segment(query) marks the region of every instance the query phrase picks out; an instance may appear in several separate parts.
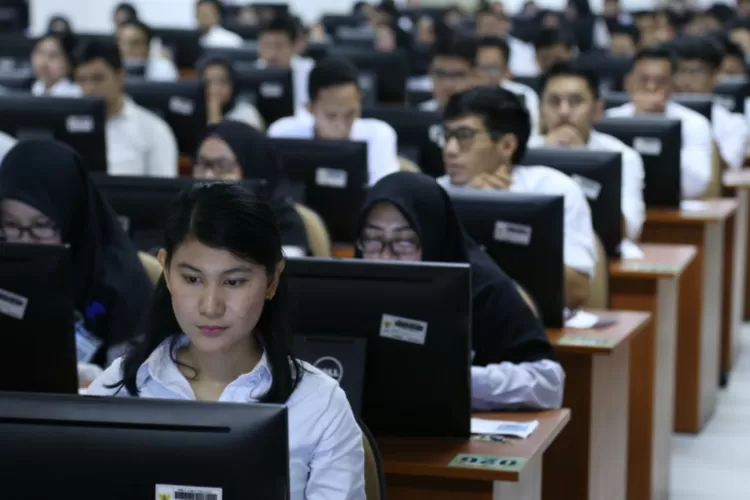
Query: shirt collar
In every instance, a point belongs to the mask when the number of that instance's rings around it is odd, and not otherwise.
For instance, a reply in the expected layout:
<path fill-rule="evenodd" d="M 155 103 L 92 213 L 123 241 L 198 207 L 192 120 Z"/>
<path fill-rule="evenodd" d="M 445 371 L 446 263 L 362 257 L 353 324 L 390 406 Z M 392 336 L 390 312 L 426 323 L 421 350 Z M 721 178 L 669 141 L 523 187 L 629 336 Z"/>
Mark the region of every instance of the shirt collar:
<path fill-rule="evenodd" d="M 127 119 L 132 118 L 135 110 L 136 104 L 129 96 L 125 95 L 123 97 L 123 106 L 119 113 L 112 118 L 117 119 Z"/>

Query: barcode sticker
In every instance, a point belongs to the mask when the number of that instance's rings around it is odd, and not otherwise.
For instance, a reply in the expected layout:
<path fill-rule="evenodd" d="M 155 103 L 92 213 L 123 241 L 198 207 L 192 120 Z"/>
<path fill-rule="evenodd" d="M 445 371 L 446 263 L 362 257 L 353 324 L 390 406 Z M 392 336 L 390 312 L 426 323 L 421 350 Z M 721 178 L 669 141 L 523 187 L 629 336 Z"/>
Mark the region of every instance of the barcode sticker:
<path fill-rule="evenodd" d="M 156 491 L 155 500 L 223 500 L 223 493 L 222 488 L 186 486 L 166 485 L 156 484 Z"/>
<path fill-rule="evenodd" d="M 571 177 L 580 187 L 586 197 L 591 200 L 597 200 L 599 196 L 602 187 L 600 183 L 593 180 L 577 174 L 573 174 Z"/>
<path fill-rule="evenodd" d="M 316 174 L 315 183 L 320 186 L 330 187 L 342 189 L 347 187 L 348 175 L 345 170 L 320 167 L 316 169 Z"/>
<path fill-rule="evenodd" d="M 651 137 L 635 137 L 633 141 L 633 148 L 640 153 L 646 155 L 653 156 L 657 156 L 661 154 L 662 148 L 662 143 L 660 139 Z"/>
<path fill-rule="evenodd" d="M 3 289 L 0 289 L 0 313 L 14 318 L 20 320 L 24 318 L 28 302 L 27 298 Z"/>
<path fill-rule="evenodd" d="M 496 221 L 494 231 L 493 238 L 499 242 L 505 242 L 523 246 L 527 246 L 530 244 L 532 235 L 532 228 L 531 226 L 501 221 Z"/>
<path fill-rule="evenodd" d="M 195 106 L 192 100 L 176 96 L 170 98 L 168 106 L 170 111 L 173 113 L 185 116 L 191 116 L 194 114 Z"/>
<path fill-rule="evenodd" d="M 275 83 L 263 83 L 259 88 L 259 92 L 262 97 L 268 99 L 277 99 L 283 97 L 284 93 L 284 90 L 282 85 Z"/>
<path fill-rule="evenodd" d="M 94 129 L 94 120 L 92 116 L 84 115 L 71 115 L 66 118 L 66 131 L 71 134 L 82 133 L 91 133 Z"/>

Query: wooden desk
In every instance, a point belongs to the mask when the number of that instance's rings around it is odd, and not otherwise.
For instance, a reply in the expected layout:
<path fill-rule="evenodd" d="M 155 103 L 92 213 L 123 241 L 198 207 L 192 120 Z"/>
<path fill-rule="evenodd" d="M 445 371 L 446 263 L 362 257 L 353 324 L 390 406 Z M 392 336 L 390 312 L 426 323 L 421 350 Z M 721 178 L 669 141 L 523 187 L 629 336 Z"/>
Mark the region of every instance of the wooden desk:
<path fill-rule="evenodd" d="M 377 442 L 383 459 L 389 500 L 522 500 L 541 500 L 542 455 L 570 420 L 570 410 L 563 410 L 535 413 L 477 413 L 476 417 L 505 420 L 539 420 L 539 426 L 527 440 L 514 440 L 509 443 L 433 438 L 378 438 Z M 460 459 L 462 454 L 502 457 L 507 461 L 495 466 L 450 465 L 454 460 Z"/>
<path fill-rule="evenodd" d="M 645 311 L 651 313 L 651 320 L 642 333 L 633 340 L 630 347 L 628 465 L 628 500 L 665 500 L 668 494 L 673 421 L 678 309 L 678 291 L 682 289 L 680 277 L 697 255 L 696 247 L 641 244 L 645 257 L 638 260 L 619 260 L 610 262 L 610 300 L 612 309 Z"/>
<path fill-rule="evenodd" d="M 355 249 L 353 245 L 349 244 L 338 243 L 334 243 L 332 249 L 333 257 L 338 258 L 354 258 L 355 254 Z"/>
<path fill-rule="evenodd" d="M 548 329 L 547 334 L 566 373 L 565 393 L 563 405 L 571 410 L 573 419 L 544 455 L 543 482 L 543 499 L 550 500 L 567 498 L 579 500 L 625 500 L 627 488 L 629 369 L 631 341 L 650 323 L 650 314 L 641 312 L 607 311 L 590 311 L 598 316 L 616 320 L 614 325 L 599 329 L 588 330 L 562 329 Z"/>

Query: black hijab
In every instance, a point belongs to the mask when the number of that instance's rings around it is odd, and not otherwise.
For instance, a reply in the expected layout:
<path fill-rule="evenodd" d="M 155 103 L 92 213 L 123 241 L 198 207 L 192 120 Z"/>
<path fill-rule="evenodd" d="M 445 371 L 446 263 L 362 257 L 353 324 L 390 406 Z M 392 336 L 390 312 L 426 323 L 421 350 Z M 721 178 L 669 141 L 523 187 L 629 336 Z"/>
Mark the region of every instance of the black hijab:
<path fill-rule="evenodd" d="M 233 152 L 243 172 L 243 177 L 247 179 L 262 179 L 266 181 L 266 188 L 273 207 L 278 217 L 282 235 L 283 245 L 296 246 L 308 251 L 308 243 L 303 221 L 295 209 L 294 204 L 289 193 L 289 182 L 283 169 L 266 135 L 247 124 L 230 120 L 224 120 L 208 129 L 207 137 L 216 137 L 222 139 Z"/>
<path fill-rule="evenodd" d="M 229 100 L 222 108 L 223 115 L 225 115 L 234 109 L 239 96 L 239 88 L 237 84 L 237 73 L 233 66 L 227 59 L 220 57 L 210 57 L 200 62 L 199 66 L 201 70 L 201 78 L 203 78 L 206 70 L 209 66 L 220 66 L 225 70 L 232 89 L 231 95 Z"/>
<path fill-rule="evenodd" d="M 103 341 L 106 348 L 130 339 L 136 334 L 137 325 L 150 302 L 152 286 L 137 255 L 137 251 L 121 227 L 113 211 L 95 187 L 79 155 L 65 145 L 48 140 L 29 140 L 20 142 L 7 153 L 0 167 L 0 199 L 14 199 L 30 205 L 54 221 L 59 230 L 62 241 L 71 246 L 75 308 L 83 315 L 86 329 Z"/>
<path fill-rule="evenodd" d="M 467 263 L 471 264 L 473 296 L 472 340 L 475 356 L 472 364 L 482 366 L 504 362 L 521 363 L 555 358 L 554 352 L 548 341 L 542 325 L 520 295 L 515 284 L 463 230 L 447 193 L 430 177 L 422 174 L 400 172 L 386 176 L 371 188 L 361 214 L 360 229 L 364 227 L 369 212 L 377 203 L 390 202 L 400 210 L 420 239 L 424 261 L 455 263 Z"/>

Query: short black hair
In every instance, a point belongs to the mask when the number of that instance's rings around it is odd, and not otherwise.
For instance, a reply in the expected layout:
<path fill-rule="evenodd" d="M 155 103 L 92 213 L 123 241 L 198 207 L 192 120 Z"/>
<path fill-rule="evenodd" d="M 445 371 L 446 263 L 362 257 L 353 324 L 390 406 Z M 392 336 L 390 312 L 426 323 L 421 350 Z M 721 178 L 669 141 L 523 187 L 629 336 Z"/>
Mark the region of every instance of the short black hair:
<path fill-rule="evenodd" d="M 723 44 L 724 46 L 724 57 L 730 56 L 731 57 L 735 57 L 744 61 L 745 59 L 745 55 L 743 49 L 739 45 L 735 43 L 730 40 L 725 40 Z"/>
<path fill-rule="evenodd" d="M 667 45 L 659 45 L 661 46 L 650 47 L 642 49 L 633 57 L 632 68 L 636 66 L 638 62 L 645 60 L 666 60 L 669 64 L 673 74 L 676 70 L 676 62 L 674 53 Z"/>
<path fill-rule="evenodd" d="M 510 47 L 506 40 L 502 38 L 498 37 L 483 37 L 478 40 L 477 45 L 477 49 L 488 48 L 495 48 L 501 51 L 506 65 L 510 62 Z"/>
<path fill-rule="evenodd" d="M 310 73 L 308 84 L 308 93 L 311 101 L 315 101 L 320 91 L 329 87 L 348 84 L 353 84 L 359 87 L 359 77 L 357 68 L 347 59 L 335 57 L 326 57 L 318 62 Z"/>
<path fill-rule="evenodd" d="M 489 3 L 485 3 L 479 7 L 475 13 L 476 18 L 483 15 L 489 15 L 497 18 L 502 20 L 508 19 L 504 12 L 495 10 Z"/>
<path fill-rule="evenodd" d="M 542 49 L 551 47 L 557 45 L 562 45 L 571 49 L 575 47 L 575 41 L 572 35 L 566 29 L 560 28 L 547 28 L 540 31 L 536 37 L 534 43 L 535 49 Z"/>
<path fill-rule="evenodd" d="M 296 42 L 300 33 L 300 24 L 287 14 L 282 16 L 277 16 L 261 26 L 259 32 L 259 36 L 269 33 L 282 33 L 287 35 L 292 42 Z"/>
<path fill-rule="evenodd" d="M 741 30 L 750 31 L 750 20 L 746 19 L 736 19 L 728 25 L 728 31 Z"/>
<path fill-rule="evenodd" d="M 512 162 L 517 165 L 525 154 L 531 130 L 531 123 L 529 113 L 526 107 L 515 93 L 506 90 L 499 86 L 485 86 L 474 88 L 464 92 L 453 95 L 449 100 L 444 111 L 443 120 L 454 120 L 469 115 L 475 115 L 481 117 L 488 132 L 498 135 L 512 134 L 516 137 L 518 145 L 512 157 Z"/>
<path fill-rule="evenodd" d="M 220 19 L 223 19 L 225 14 L 224 5 L 220 0 L 197 0 L 196 5 L 196 9 L 201 5 L 206 4 L 210 4 L 214 6 L 218 13 Z"/>
<path fill-rule="evenodd" d="M 637 47 L 640 42 L 640 32 L 635 26 L 631 24 L 627 24 L 617 23 L 610 30 L 610 35 L 621 34 L 630 37 L 633 42 Z"/>
<path fill-rule="evenodd" d="M 96 60 L 101 59 L 114 70 L 118 71 L 123 68 L 121 56 L 117 46 L 114 42 L 108 42 L 93 40 L 81 44 L 76 53 L 75 60 L 76 66 L 90 63 Z"/>
<path fill-rule="evenodd" d="M 675 53 L 678 60 L 697 60 L 705 63 L 715 70 L 719 69 L 722 63 L 724 51 L 717 41 L 711 37 L 707 36 L 689 36 L 680 38 L 674 45 Z"/>
<path fill-rule="evenodd" d="M 437 57 L 447 57 L 461 59 L 465 61 L 473 68 L 476 64 L 476 59 L 478 47 L 478 39 L 474 37 L 464 36 L 453 36 L 439 39 L 435 44 L 432 54 L 432 61 Z"/>
<path fill-rule="evenodd" d="M 133 27 L 139 30 L 145 34 L 148 42 L 150 44 L 153 36 L 153 32 L 151 28 L 137 18 L 133 18 L 127 21 L 126 21 L 120 25 L 121 28 L 128 27 L 128 26 Z"/>
<path fill-rule="evenodd" d="M 735 14 L 733 9 L 729 5 L 717 3 L 715 3 L 705 10 L 705 15 L 712 17 L 722 24 L 729 22 L 734 18 Z"/>
<path fill-rule="evenodd" d="M 562 77 L 573 77 L 583 79 L 595 99 L 599 99 L 600 95 L 600 80 L 594 73 L 586 69 L 574 61 L 562 61 L 552 65 L 552 66 L 546 73 L 542 75 L 539 81 L 539 86 L 540 94 L 543 94 L 549 82 L 555 78 Z"/>
<path fill-rule="evenodd" d="M 115 13 L 122 12 L 126 12 L 128 16 L 128 20 L 138 19 L 138 14 L 136 9 L 134 5 L 128 2 L 121 2 L 115 7 L 114 11 Z"/>

